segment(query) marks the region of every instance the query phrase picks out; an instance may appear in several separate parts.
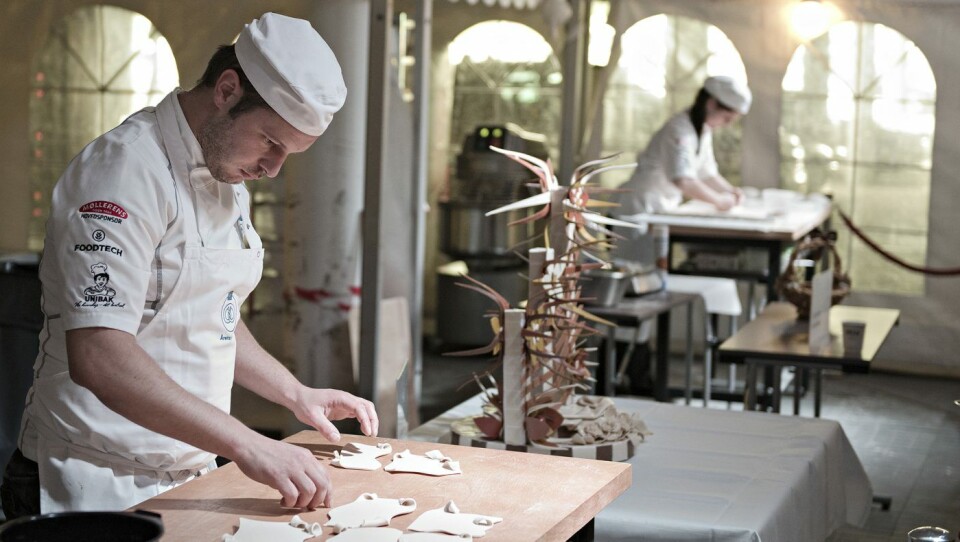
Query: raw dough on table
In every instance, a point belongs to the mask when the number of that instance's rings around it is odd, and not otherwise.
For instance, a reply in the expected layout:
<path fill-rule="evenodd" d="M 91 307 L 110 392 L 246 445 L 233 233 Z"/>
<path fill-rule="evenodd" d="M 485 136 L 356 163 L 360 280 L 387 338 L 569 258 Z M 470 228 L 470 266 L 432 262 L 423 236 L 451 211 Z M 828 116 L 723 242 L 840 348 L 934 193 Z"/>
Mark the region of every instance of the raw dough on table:
<path fill-rule="evenodd" d="M 290 522 L 260 521 L 240 517 L 239 522 L 239 528 L 235 534 L 224 534 L 221 538 L 223 542 L 302 542 L 307 539 L 319 536 L 321 532 L 319 523 L 309 524 L 301 520 L 297 522 L 300 526 L 296 525 L 294 520 L 300 520 L 299 516 L 295 516 Z M 311 528 L 315 525 L 316 529 Z"/>
<path fill-rule="evenodd" d="M 455 535 L 468 535 L 472 537 L 483 537 L 488 529 L 501 522 L 503 518 L 475 514 L 461 513 L 453 501 L 449 501 L 445 507 L 426 511 L 411 524 L 409 529 L 414 531 L 429 532 L 443 532 Z"/>
<path fill-rule="evenodd" d="M 462 474 L 459 463 L 450 459 L 437 450 L 430 451 L 421 456 L 412 453 L 408 450 L 393 455 L 393 461 L 383 468 L 389 472 L 409 472 L 437 476 L 457 474 Z"/>
<path fill-rule="evenodd" d="M 379 470 L 382 465 L 376 458 L 392 453 L 392 449 L 389 443 L 378 443 L 376 446 L 359 443 L 351 443 L 345 445 L 342 451 L 334 451 L 334 458 L 331 464 L 340 468 L 356 470 Z"/>
<path fill-rule="evenodd" d="M 442 533 L 427 533 L 421 532 L 419 533 L 405 533 L 400 537 L 399 542 L 472 542 L 473 538 L 468 535 L 460 535 L 460 536 Z"/>
<path fill-rule="evenodd" d="M 328 513 L 330 520 L 323 525 L 333 527 L 334 533 L 339 533 L 347 529 L 363 527 L 380 527 L 387 526 L 393 517 L 413 512 L 416 508 L 416 502 L 413 498 L 390 499 L 379 498 L 375 493 L 364 493 L 353 502 L 330 509 Z"/>
<path fill-rule="evenodd" d="M 403 532 L 397 529 L 384 527 L 368 527 L 362 528 L 348 529 L 329 539 L 330 542 L 398 542 Z"/>

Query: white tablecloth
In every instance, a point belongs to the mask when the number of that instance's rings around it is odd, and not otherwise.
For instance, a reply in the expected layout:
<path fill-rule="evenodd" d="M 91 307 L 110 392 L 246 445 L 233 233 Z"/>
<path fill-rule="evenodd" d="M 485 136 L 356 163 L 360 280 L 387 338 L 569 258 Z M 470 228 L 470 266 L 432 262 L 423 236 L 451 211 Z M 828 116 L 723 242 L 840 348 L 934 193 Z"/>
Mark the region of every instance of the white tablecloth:
<path fill-rule="evenodd" d="M 595 524 L 596 541 L 635 540 L 651 541 L 776 542 L 807 542 L 823 540 L 844 523 L 862 525 L 871 507 L 872 491 L 868 478 L 839 423 L 829 420 L 781 416 L 763 413 L 708 410 L 627 398 L 615 398 L 618 409 L 639 413 L 654 434 L 641 444 L 632 460 L 633 485 L 598 515 Z M 449 422 L 481 411 L 477 396 L 413 431 L 408 438 L 423 440 L 449 440 Z"/>

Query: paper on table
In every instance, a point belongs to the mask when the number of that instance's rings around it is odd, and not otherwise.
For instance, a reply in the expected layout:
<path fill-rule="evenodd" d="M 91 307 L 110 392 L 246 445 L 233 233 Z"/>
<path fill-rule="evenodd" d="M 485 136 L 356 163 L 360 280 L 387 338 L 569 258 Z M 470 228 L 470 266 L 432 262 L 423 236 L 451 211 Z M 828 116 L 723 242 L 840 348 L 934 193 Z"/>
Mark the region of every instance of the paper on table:
<path fill-rule="evenodd" d="M 766 208 L 738 205 L 727 211 L 720 211 L 710 203 L 697 200 L 691 200 L 674 209 L 660 211 L 664 214 L 683 216 L 717 217 L 747 219 L 748 220 L 770 220 L 774 215 Z"/>
<path fill-rule="evenodd" d="M 829 349 L 831 340 L 829 330 L 829 313 L 833 284 L 833 272 L 829 269 L 816 274 L 811 281 L 811 301 L 809 321 L 809 348 L 812 353 L 822 353 Z"/>

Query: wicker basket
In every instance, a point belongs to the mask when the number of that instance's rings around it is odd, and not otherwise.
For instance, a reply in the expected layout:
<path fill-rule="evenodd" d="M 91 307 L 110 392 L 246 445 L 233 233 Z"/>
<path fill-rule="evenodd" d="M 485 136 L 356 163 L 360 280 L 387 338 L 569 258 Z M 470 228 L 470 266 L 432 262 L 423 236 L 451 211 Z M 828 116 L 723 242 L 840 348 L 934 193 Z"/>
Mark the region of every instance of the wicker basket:
<path fill-rule="evenodd" d="M 794 265 L 795 261 L 799 254 L 810 253 L 824 255 L 827 248 L 833 257 L 833 287 L 831 297 L 831 305 L 837 304 L 841 301 L 850 293 L 851 281 L 848 275 L 843 272 L 841 259 L 833 243 L 821 237 L 817 237 L 803 241 L 795 246 L 785 270 L 777 279 L 775 283 L 776 290 L 783 299 L 797 306 L 798 320 L 809 320 L 811 300 L 811 283 L 803 278 L 802 274 Z"/>

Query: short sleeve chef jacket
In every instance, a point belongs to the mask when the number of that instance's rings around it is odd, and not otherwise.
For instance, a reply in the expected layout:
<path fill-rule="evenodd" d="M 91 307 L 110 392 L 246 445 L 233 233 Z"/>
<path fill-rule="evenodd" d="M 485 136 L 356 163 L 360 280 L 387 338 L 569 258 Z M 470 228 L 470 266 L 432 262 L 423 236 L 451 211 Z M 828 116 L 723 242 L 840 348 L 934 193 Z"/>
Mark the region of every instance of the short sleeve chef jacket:
<path fill-rule="evenodd" d="M 66 330 L 100 326 L 135 334 L 149 323 L 166 298 L 169 288 L 176 282 L 183 263 L 184 234 L 174 223 L 181 220 L 182 207 L 160 133 L 156 112 L 150 107 L 130 116 L 121 125 L 91 142 L 72 160 L 54 189 L 40 272 L 42 284 L 42 309 L 45 315 L 35 373 L 39 380 L 68 371 L 65 340 Z M 220 201 L 222 205 L 207 206 L 210 212 L 197 223 L 206 247 L 241 248 L 241 234 L 235 226 L 240 216 L 239 204 L 249 210 L 249 194 L 244 186 L 212 182 L 194 192 L 194 197 Z M 189 154 L 190 168 L 204 165 L 202 151 L 175 98 L 179 131 Z M 25 419 L 22 441 L 29 444 L 35 436 Z M 27 451 L 34 446 L 20 446 Z"/>
<path fill-rule="evenodd" d="M 702 179 L 719 175 L 713 150 L 712 133 L 709 126 L 704 125 L 699 141 L 688 111 L 684 111 L 674 116 L 653 136 L 646 149 L 637 156 L 638 165 L 630 179 L 619 188 L 626 189 L 619 199 L 621 206 L 615 212 L 619 215 L 629 215 L 645 212 L 653 212 L 676 208 L 682 202 L 683 193 L 673 180 L 683 177 Z"/>

